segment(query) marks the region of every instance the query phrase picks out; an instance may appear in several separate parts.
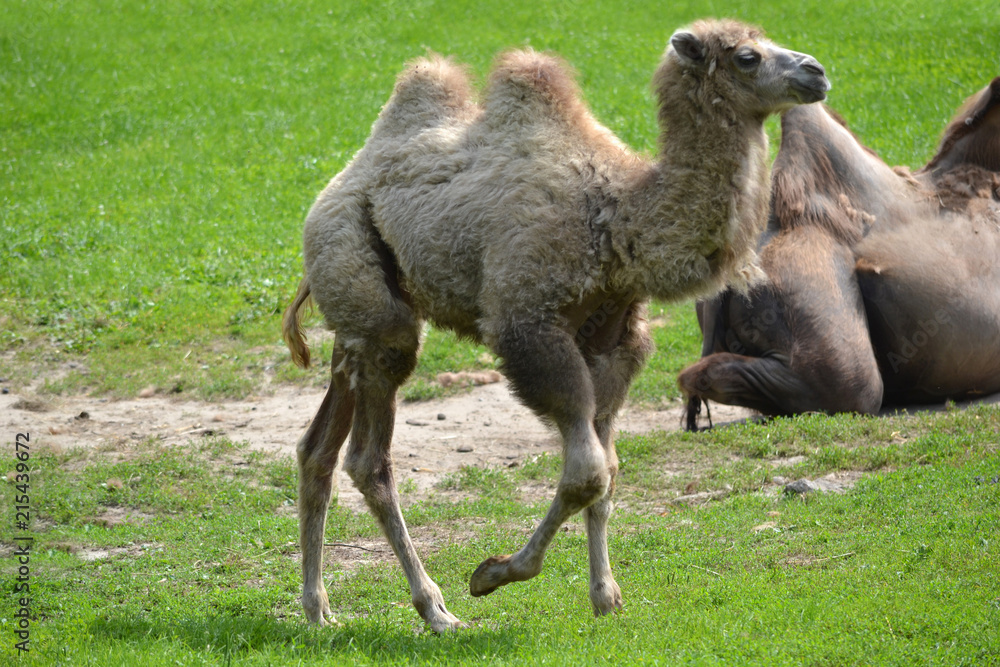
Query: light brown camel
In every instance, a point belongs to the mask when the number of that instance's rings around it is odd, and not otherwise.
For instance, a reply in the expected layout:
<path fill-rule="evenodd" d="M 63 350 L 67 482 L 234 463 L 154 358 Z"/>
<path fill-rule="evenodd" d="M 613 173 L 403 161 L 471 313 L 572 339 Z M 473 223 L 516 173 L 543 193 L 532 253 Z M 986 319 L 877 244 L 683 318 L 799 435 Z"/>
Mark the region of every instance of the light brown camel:
<path fill-rule="evenodd" d="M 697 306 L 704 336 L 703 359 L 681 372 L 678 382 L 689 398 L 688 429 L 695 429 L 702 399 L 745 406 L 770 415 L 811 411 L 872 413 L 898 404 L 940 402 L 1000 391 L 1000 77 L 967 101 L 946 129 L 938 152 L 919 172 L 891 168 L 861 144 L 839 119 L 820 104 L 791 110 L 782 119 L 782 143 L 773 168 L 773 202 L 770 222 L 759 252 L 768 280 L 753 288 L 747 297 L 726 292 Z"/>
<path fill-rule="evenodd" d="M 564 443 L 564 467 L 552 506 L 528 543 L 514 555 L 488 557 L 471 576 L 471 595 L 484 595 L 507 583 L 530 579 L 541 571 L 545 550 L 562 523 L 584 510 L 590 562 L 590 598 L 597 615 L 620 609 L 623 599 L 609 568 L 606 533 L 617 466 L 611 426 L 631 381 L 652 349 L 643 314 L 649 297 L 673 299 L 710 292 L 753 277 L 756 239 L 764 224 L 769 196 L 768 150 L 762 123 L 768 114 L 824 98 L 830 84 L 814 58 L 773 45 L 757 29 L 725 21 L 697 23 L 674 34 L 653 82 L 663 131 L 656 163 L 631 152 L 589 113 L 565 64 L 551 56 L 517 50 L 499 56 L 480 104 L 474 102 L 463 70 L 440 58 L 417 60 L 401 75 L 364 148 L 321 194 L 306 219 L 304 234 L 305 277 L 285 317 L 284 333 L 296 362 L 309 363 L 297 313 L 310 294 L 336 335 L 329 390 L 313 422 L 298 444 L 300 475 L 299 505 L 304 607 L 309 620 L 321 623 L 332 614 L 321 575 L 324 525 L 339 448 L 351 432 L 344 467 L 365 498 L 404 569 L 416 609 L 435 632 L 460 626 L 418 559 L 400 512 L 390 453 L 396 390 L 416 366 L 422 322 L 428 320 L 492 347 L 517 397 L 560 430 Z"/>

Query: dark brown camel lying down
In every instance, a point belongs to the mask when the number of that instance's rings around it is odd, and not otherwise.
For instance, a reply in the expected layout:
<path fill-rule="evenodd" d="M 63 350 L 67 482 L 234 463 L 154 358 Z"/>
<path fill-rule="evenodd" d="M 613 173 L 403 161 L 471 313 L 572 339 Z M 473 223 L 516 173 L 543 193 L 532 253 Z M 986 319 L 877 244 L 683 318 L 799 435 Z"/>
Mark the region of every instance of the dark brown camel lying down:
<path fill-rule="evenodd" d="M 687 426 L 695 430 L 702 400 L 748 407 L 770 416 L 811 411 L 874 413 L 885 407 L 909 403 L 933 403 L 1000 391 L 1000 76 L 964 104 L 946 129 L 938 153 L 918 172 L 890 168 L 860 142 L 833 113 L 821 105 L 793 108 L 783 116 L 781 146 L 772 171 L 772 213 L 759 252 L 768 280 L 752 289 L 747 298 L 730 290 L 697 305 L 703 339 L 702 359 L 682 372 L 677 382 L 688 397 Z"/>

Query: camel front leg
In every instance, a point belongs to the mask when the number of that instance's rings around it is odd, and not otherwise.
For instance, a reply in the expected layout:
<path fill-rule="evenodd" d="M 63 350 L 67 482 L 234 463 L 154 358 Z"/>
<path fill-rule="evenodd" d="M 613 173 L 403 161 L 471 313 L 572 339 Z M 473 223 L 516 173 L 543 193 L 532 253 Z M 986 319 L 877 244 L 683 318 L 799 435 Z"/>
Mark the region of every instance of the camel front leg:
<path fill-rule="evenodd" d="M 470 591 L 473 596 L 485 595 L 508 583 L 530 579 L 541 571 L 546 549 L 561 526 L 572 516 L 607 495 L 612 476 L 607 456 L 594 428 L 595 408 L 594 390 L 587 365 L 570 336 L 556 327 L 546 324 L 531 324 L 511 328 L 498 338 L 497 351 L 504 360 L 504 370 L 516 394 L 535 412 L 552 420 L 559 427 L 564 443 L 564 466 L 555 497 L 547 513 L 526 545 L 515 554 L 489 557 L 476 569 L 470 581 Z"/>
<path fill-rule="evenodd" d="M 589 594 L 596 617 L 604 615 L 622 608 L 623 602 L 621 591 L 612 574 L 607 543 L 607 526 L 614 507 L 613 500 L 614 490 L 618 467 L 617 456 L 612 437 L 612 415 L 596 420 L 595 425 L 599 440 L 604 450 L 611 476 L 607 491 L 602 497 L 584 510 L 584 517 L 588 541 L 588 548 L 590 583 Z"/>
<path fill-rule="evenodd" d="M 595 615 L 600 616 L 623 608 L 623 599 L 621 591 L 612 574 L 607 543 L 607 525 L 613 509 L 612 494 L 610 490 L 605 496 L 584 510 L 584 514 L 587 532 L 590 575 L 590 588 L 589 593 Z"/>
<path fill-rule="evenodd" d="M 611 478 L 607 494 L 583 511 L 587 530 L 590 570 L 590 597 L 595 614 L 599 616 L 621 609 L 623 605 L 622 593 L 611 572 L 607 542 L 607 525 L 613 509 L 613 498 L 618 467 L 618 461 L 614 441 L 614 420 L 625 401 L 628 390 L 634 378 L 641 370 L 653 347 L 645 321 L 645 309 L 643 304 L 633 304 L 626 313 L 626 324 L 617 345 L 611 352 L 593 357 L 589 364 L 596 394 L 597 416 L 593 427 L 604 450 Z"/>
<path fill-rule="evenodd" d="M 514 554 L 493 556 L 483 561 L 473 574 L 470 581 L 470 593 L 474 596 L 484 596 L 509 583 L 531 579 L 541 572 L 546 550 L 559 529 L 569 518 L 600 499 L 607 497 L 611 477 L 608 471 L 604 454 L 590 423 L 582 422 L 571 437 L 566 438 L 564 469 L 553 501 L 547 513 L 525 546 Z M 603 553 L 607 561 L 606 541 Z"/>

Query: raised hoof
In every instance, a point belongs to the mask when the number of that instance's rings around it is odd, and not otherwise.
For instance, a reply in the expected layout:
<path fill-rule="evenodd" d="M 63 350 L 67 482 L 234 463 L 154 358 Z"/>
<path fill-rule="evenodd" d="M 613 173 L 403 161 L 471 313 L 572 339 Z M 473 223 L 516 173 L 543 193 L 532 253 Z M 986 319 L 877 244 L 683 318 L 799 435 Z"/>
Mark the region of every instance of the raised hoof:
<path fill-rule="evenodd" d="M 506 577 L 508 569 L 507 564 L 510 558 L 509 554 L 488 557 L 479 565 L 470 578 L 470 592 L 472 596 L 477 597 L 488 595 L 503 585 L 510 582 Z"/>

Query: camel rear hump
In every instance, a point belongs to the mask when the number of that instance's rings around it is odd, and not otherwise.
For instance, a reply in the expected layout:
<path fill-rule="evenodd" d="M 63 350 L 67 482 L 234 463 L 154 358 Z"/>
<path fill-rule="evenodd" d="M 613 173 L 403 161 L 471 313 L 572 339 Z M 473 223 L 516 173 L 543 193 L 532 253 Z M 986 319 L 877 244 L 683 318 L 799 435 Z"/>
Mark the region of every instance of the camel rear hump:
<path fill-rule="evenodd" d="M 492 121 L 506 125 L 515 124 L 531 124 L 545 117 L 553 117 L 571 119 L 590 115 L 581 100 L 581 94 L 571 67 L 557 56 L 528 49 L 504 52 L 496 59 L 484 98 L 484 107 Z"/>
<path fill-rule="evenodd" d="M 438 125 L 442 119 L 451 118 L 473 113 L 476 109 L 469 77 L 465 68 L 442 56 L 432 54 L 411 61 L 397 79 L 392 96 L 383 108 L 373 130 L 373 134 L 399 135 Z"/>

